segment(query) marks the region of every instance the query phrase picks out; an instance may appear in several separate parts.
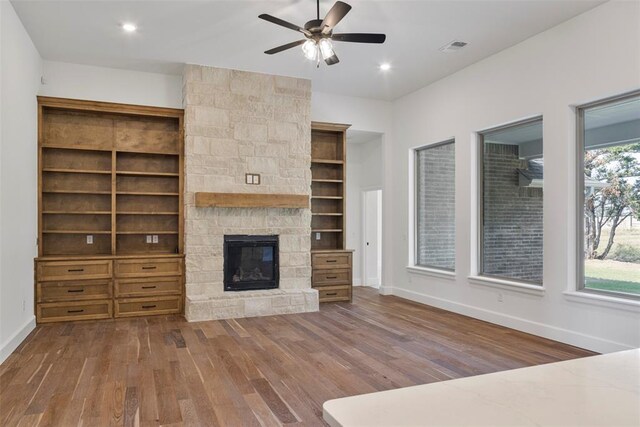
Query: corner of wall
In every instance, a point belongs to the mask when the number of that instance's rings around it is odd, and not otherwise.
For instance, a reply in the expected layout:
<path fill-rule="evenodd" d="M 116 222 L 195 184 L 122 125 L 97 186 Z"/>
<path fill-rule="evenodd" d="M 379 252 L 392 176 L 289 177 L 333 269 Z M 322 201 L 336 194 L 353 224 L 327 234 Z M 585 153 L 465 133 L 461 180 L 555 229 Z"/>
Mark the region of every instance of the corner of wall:
<path fill-rule="evenodd" d="M 20 328 L 15 331 L 13 335 L 8 338 L 0 347 L 0 365 L 10 356 L 36 327 L 36 321 L 35 316 L 31 316 Z"/>

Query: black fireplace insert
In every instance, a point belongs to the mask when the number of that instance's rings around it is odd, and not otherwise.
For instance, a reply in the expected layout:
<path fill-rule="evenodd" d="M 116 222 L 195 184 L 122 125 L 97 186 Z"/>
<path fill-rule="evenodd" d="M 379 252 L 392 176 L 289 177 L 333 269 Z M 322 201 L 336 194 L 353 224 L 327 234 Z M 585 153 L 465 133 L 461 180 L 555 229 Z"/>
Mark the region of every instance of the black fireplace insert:
<path fill-rule="evenodd" d="M 279 284 L 278 236 L 270 235 L 224 235 L 224 291 L 237 291 L 271 289 L 278 288 Z"/>

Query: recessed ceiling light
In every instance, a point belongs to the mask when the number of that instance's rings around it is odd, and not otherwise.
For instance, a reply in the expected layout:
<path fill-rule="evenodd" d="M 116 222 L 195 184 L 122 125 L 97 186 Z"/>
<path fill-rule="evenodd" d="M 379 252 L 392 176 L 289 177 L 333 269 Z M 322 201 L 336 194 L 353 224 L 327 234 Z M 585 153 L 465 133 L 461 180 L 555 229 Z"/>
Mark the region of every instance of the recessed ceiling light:
<path fill-rule="evenodd" d="M 380 63 L 379 69 L 383 71 L 387 71 L 390 70 L 391 66 L 389 63 L 382 63 L 381 65 Z"/>
<path fill-rule="evenodd" d="M 121 26 L 122 29 L 126 32 L 131 33 L 136 31 L 137 30 L 137 26 L 135 24 L 131 23 L 123 23 Z"/>

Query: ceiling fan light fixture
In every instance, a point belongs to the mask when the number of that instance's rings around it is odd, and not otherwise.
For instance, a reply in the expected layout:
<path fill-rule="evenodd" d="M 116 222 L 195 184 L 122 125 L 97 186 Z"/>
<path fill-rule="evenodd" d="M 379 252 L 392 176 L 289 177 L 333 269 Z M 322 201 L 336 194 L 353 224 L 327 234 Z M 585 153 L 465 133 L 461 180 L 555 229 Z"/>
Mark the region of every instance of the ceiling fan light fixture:
<path fill-rule="evenodd" d="M 318 51 L 318 47 L 316 43 L 312 40 L 307 40 L 302 46 L 302 50 L 304 54 L 307 59 L 313 61 L 317 59 Z"/>
<path fill-rule="evenodd" d="M 385 43 L 386 34 L 368 33 L 335 33 L 333 28 L 351 11 L 351 6 L 339 0 L 333 5 L 324 18 L 320 20 L 320 0 L 316 0 L 316 19 L 309 20 L 303 27 L 286 21 L 268 14 L 260 14 L 258 18 L 277 25 L 303 34 L 305 38 L 294 41 L 265 51 L 268 56 L 302 45 L 303 53 L 308 60 L 316 61 L 319 68 L 321 59 L 328 65 L 334 65 L 340 62 L 333 48 L 332 42 L 343 42 L 377 44 Z"/>
<path fill-rule="evenodd" d="M 322 58 L 325 60 L 331 57 L 335 54 L 331 41 L 327 38 L 322 38 L 319 42 L 319 48 L 322 55 Z"/>

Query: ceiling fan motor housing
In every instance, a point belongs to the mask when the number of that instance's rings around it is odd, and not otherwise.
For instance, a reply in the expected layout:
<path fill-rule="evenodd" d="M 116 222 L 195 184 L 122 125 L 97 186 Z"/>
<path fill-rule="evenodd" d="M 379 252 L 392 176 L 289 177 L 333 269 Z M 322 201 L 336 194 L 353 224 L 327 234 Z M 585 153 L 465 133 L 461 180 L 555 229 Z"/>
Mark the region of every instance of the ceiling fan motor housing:
<path fill-rule="evenodd" d="M 310 32 L 315 35 L 317 34 L 315 33 L 321 33 L 322 29 L 322 24 L 323 20 L 318 19 L 314 19 L 309 21 L 304 24 L 304 29 Z"/>

